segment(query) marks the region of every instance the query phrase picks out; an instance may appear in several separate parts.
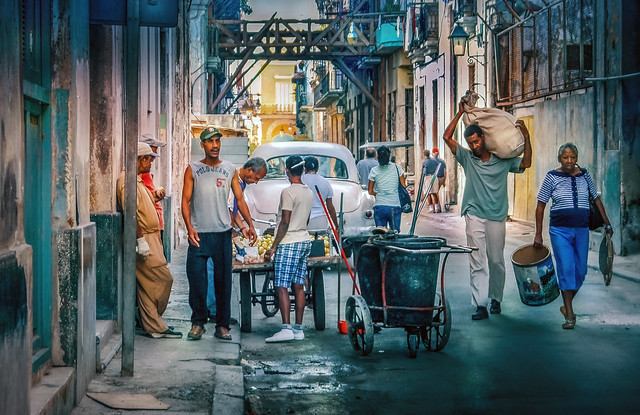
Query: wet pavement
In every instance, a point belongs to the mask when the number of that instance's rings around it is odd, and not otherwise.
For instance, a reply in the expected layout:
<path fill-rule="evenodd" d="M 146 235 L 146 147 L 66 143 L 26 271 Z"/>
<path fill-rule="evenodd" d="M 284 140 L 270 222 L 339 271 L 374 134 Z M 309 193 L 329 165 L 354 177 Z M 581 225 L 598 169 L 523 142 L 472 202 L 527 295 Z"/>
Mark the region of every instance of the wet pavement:
<path fill-rule="evenodd" d="M 637 282 L 615 277 L 607 288 L 600 274 L 591 268 L 575 303 L 578 320 L 574 331 L 561 329 L 560 298 L 545 306 L 532 307 L 521 304 L 509 258 L 515 248 L 533 241 L 532 224 L 509 221 L 506 253 L 507 277 L 502 313 L 481 321 L 471 321 L 471 313 L 468 261 L 463 255 L 450 257 L 446 272 L 446 295 L 452 310 L 451 340 L 441 352 L 429 352 L 421 345 L 416 359 L 408 358 L 407 337 L 403 328 L 386 328 L 374 336 L 373 352 L 366 357 L 354 352 L 347 336 L 337 333 L 337 276 L 334 270 L 325 273 L 325 288 L 327 305 L 327 328 L 323 331 L 314 330 L 311 310 L 305 312 L 306 340 L 280 344 L 265 344 L 264 339 L 280 328 L 280 317 L 265 318 L 258 307 L 253 307 L 252 333 L 242 333 L 242 352 L 248 413 L 265 414 L 327 414 L 464 413 L 474 414 L 549 413 L 635 413 L 640 400 L 640 357 L 636 354 L 640 347 L 640 286 Z M 419 219 L 416 234 L 427 236 L 445 236 L 450 243 L 464 243 L 464 220 L 454 214 L 439 214 Z M 342 270 L 341 313 L 349 293 L 349 275 Z"/>

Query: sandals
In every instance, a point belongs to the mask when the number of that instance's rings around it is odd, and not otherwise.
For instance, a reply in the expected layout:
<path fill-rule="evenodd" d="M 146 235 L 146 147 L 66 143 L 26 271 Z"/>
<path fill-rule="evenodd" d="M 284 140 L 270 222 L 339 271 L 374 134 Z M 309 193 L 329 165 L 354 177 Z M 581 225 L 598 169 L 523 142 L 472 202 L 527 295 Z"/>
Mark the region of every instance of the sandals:
<path fill-rule="evenodd" d="M 574 315 L 574 318 L 570 319 L 566 319 L 562 324 L 562 328 L 565 329 L 573 329 L 576 323 L 576 320 Z"/>
<path fill-rule="evenodd" d="M 567 314 L 566 308 L 563 306 L 560 307 L 560 312 L 561 312 L 565 319 L 565 320 L 562 324 L 562 328 L 565 329 L 573 329 L 576 323 L 576 317 L 574 314 L 573 318 L 569 318 Z"/>

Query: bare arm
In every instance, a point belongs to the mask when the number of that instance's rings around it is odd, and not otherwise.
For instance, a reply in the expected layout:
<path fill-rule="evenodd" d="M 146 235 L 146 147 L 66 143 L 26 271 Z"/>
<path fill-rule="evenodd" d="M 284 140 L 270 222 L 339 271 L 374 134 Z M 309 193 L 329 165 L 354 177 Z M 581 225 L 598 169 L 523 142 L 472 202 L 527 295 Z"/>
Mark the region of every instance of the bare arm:
<path fill-rule="evenodd" d="M 369 180 L 368 189 L 368 193 L 373 196 L 376 196 L 376 192 L 374 191 L 375 181 Z"/>
<path fill-rule="evenodd" d="M 522 120 L 516 120 L 516 127 L 519 128 L 523 135 L 525 140 L 524 144 L 525 144 L 523 156 L 520 166 L 520 169 L 525 169 L 531 167 L 532 161 L 532 148 L 530 140 L 530 136 L 527 128 Z"/>
<path fill-rule="evenodd" d="M 535 215 L 536 228 L 534 240 L 534 247 L 538 248 L 542 246 L 543 242 L 542 235 L 542 228 L 544 212 L 546 207 L 546 203 L 539 201 L 538 200 L 536 208 Z"/>
<path fill-rule="evenodd" d="M 338 228 L 338 223 L 336 211 L 334 205 L 332 201 L 332 198 L 327 198 L 326 201 L 326 207 L 333 222 L 336 229 Z"/>
<path fill-rule="evenodd" d="M 273 257 L 277 249 L 279 244 L 287 233 L 289 227 L 292 211 L 288 210 L 282 210 L 282 217 L 277 229 L 276 234 L 274 240 L 270 249 L 265 252 L 265 260 L 270 261 Z"/>
<path fill-rule="evenodd" d="M 181 203 L 182 214 L 188 233 L 188 240 L 190 244 L 199 247 L 199 238 L 197 233 L 192 226 L 191 219 L 190 203 L 193 192 L 193 187 L 194 183 L 191 168 L 189 165 L 185 171 Z"/>
<path fill-rule="evenodd" d="M 245 221 L 248 225 L 248 230 L 249 236 L 252 241 L 256 241 L 257 237 L 248 207 L 244 199 L 241 186 L 240 185 L 237 171 L 233 175 L 231 186 L 233 193 L 238 205 L 238 209 Z"/>
<path fill-rule="evenodd" d="M 458 123 L 460 119 L 464 113 L 464 108 L 462 102 L 459 103 L 458 111 L 454 117 L 454 118 L 449 124 L 446 128 L 444 133 L 443 138 L 445 142 L 453 154 L 456 155 L 457 143 L 453 138 L 454 133 L 456 129 Z"/>

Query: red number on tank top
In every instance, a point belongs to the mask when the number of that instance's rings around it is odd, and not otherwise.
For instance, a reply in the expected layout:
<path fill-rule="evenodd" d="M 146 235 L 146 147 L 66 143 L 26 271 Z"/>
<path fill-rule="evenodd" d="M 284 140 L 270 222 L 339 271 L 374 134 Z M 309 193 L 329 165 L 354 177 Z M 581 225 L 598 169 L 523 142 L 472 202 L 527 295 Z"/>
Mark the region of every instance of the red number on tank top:
<path fill-rule="evenodd" d="M 226 179 L 222 178 L 217 178 L 216 183 L 217 187 L 223 187 L 225 183 Z"/>

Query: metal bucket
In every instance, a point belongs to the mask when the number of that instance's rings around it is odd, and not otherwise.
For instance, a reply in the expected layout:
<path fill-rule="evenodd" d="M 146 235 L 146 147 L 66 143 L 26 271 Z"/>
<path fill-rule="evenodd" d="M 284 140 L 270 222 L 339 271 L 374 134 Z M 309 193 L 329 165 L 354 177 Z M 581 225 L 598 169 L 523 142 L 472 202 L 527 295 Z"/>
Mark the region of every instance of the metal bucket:
<path fill-rule="evenodd" d="M 514 251 L 511 258 L 517 285 L 522 303 L 531 306 L 538 306 L 547 304 L 553 301 L 558 297 L 560 293 L 555 275 L 555 271 L 550 251 L 548 247 L 543 245 L 541 248 L 536 248 L 532 245 L 525 245 Z"/>
<path fill-rule="evenodd" d="M 433 307 L 440 259 L 440 253 L 416 253 L 392 250 L 386 247 L 393 246 L 410 250 L 429 249 L 438 249 L 447 244 L 444 238 L 433 238 L 398 235 L 398 237 L 386 239 L 374 239 L 369 243 L 364 244 L 359 251 L 357 263 L 358 277 L 362 294 L 370 309 L 373 322 L 383 322 L 392 326 L 424 326 L 430 324 L 433 312 L 429 310 L 407 310 L 406 307 L 416 308 Z M 387 259 L 385 274 L 385 296 L 387 306 L 391 307 L 386 313 L 386 322 L 383 311 L 382 266 L 383 258 Z"/>

